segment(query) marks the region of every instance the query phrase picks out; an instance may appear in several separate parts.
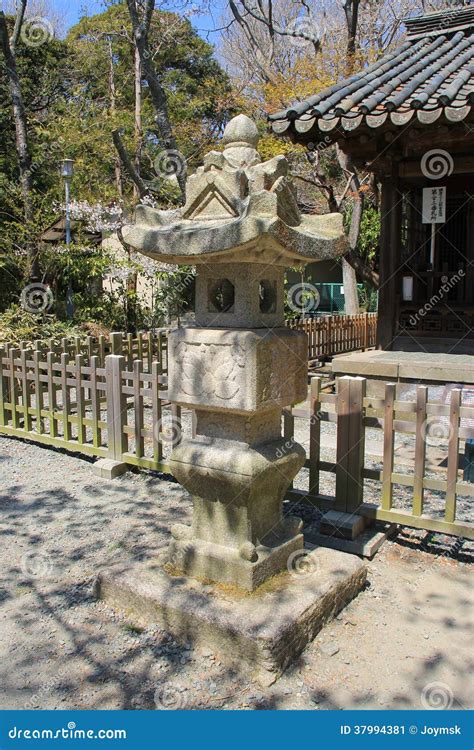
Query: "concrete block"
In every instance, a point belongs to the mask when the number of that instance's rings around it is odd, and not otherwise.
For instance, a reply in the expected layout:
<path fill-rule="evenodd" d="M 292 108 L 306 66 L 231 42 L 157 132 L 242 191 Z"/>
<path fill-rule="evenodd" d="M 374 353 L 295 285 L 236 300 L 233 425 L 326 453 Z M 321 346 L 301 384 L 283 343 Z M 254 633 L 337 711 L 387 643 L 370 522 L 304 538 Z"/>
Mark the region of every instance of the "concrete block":
<path fill-rule="evenodd" d="M 371 560 L 385 541 L 396 533 L 398 527 L 394 524 L 387 524 L 383 526 L 368 527 L 353 540 L 328 535 L 311 531 L 305 534 L 305 541 L 309 543 L 351 554 L 358 555 Z"/>
<path fill-rule="evenodd" d="M 93 466 L 93 472 L 102 478 L 112 480 L 124 474 L 130 467 L 125 463 L 116 461 L 112 459 L 99 459 Z"/>
<path fill-rule="evenodd" d="M 334 510 L 331 510 L 323 515 L 320 524 L 320 533 L 326 535 L 346 539 L 354 540 L 363 530 L 367 523 L 364 517 L 354 514 L 342 512 Z"/>

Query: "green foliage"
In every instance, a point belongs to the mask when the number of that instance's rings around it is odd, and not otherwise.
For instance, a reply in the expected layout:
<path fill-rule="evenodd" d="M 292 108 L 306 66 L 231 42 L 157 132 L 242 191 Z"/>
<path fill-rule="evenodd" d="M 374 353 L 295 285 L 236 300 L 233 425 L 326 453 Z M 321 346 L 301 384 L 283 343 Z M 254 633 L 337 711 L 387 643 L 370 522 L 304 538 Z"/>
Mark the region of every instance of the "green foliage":
<path fill-rule="evenodd" d="M 33 347 L 35 340 L 53 339 L 55 343 L 59 343 L 62 337 L 71 337 L 77 335 L 84 335 L 85 329 L 67 322 L 60 321 L 52 314 L 36 314 L 28 312 L 18 305 L 12 305 L 4 312 L 0 314 L 0 343 L 4 342 L 17 346 L 23 341 L 28 342 L 29 346 Z"/>
<path fill-rule="evenodd" d="M 50 286 L 54 299 L 52 311 L 61 321 L 66 317 L 66 296 L 68 283 L 72 284 L 75 310 L 74 321 L 80 325 L 91 321 L 108 328 L 129 330 L 161 324 L 182 307 L 180 278 L 162 277 L 154 310 L 149 310 L 139 303 L 133 279 L 139 269 L 135 262 L 127 262 L 129 275 L 104 292 L 100 279 L 121 265 L 102 249 L 86 246 L 80 239 L 68 249 L 40 245 L 41 233 L 63 213 L 64 186 L 59 174 L 61 160 L 66 157 L 75 159 L 75 172 L 71 187 L 72 198 L 108 206 L 119 200 L 127 212 L 136 200 L 131 181 L 120 166 L 112 141 L 111 131 L 119 128 L 124 143 L 133 160 L 138 159 L 142 177 L 153 184 L 160 206 L 174 205 L 180 194 L 175 184 L 162 176 L 155 163 L 164 148 L 146 82 L 142 79 L 142 131 L 138 143 L 135 130 L 135 60 L 130 20 L 125 0 L 119 0 L 95 16 L 83 18 L 63 39 L 51 39 L 36 47 L 18 43 L 17 60 L 28 124 L 28 138 L 32 159 L 34 220 L 26 224 L 20 188 L 11 97 L 4 61 L 0 53 L 0 283 L 0 312 L 8 309 L 11 320 L 24 332 L 51 321 L 51 316 L 30 319 L 18 318 L 22 310 L 10 306 L 18 303 L 30 276 L 26 248 L 32 245 L 38 249 L 41 280 Z M 212 46 L 200 38 L 188 20 L 175 13 L 154 11 L 148 43 L 167 98 L 169 113 L 178 146 L 191 171 L 222 130 L 233 110 L 234 99 L 229 79 L 216 60 Z M 8 19 L 9 28 L 13 28 L 13 18 Z"/>
<path fill-rule="evenodd" d="M 120 2 L 107 8 L 103 13 L 83 19 L 70 30 L 66 40 L 71 58 L 71 95 L 54 125 L 57 134 L 69 132 L 74 134 L 70 146 L 70 155 L 76 159 L 76 191 L 80 191 L 82 198 L 109 199 L 116 196 L 115 169 L 117 158 L 111 142 L 111 131 L 117 127 L 129 152 L 133 157 L 138 146 L 134 125 L 135 90 L 134 83 L 134 51 L 130 21 L 126 4 Z M 229 116 L 232 97 L 229 79 L 213 56 L 213 47 L 200 38 L 188 21 L 174 13 L 154 11 L 149 38 L 155 66 L 166 94 L 169 113 L 179 147 L 190 167 L 199 162 L 203 148 L 211 142 L 222 128 Z M 163 188 L 165 201 L 179 197 L 156 168 L 156 161 L 164 147 L 155 120 L 155 112 L 150 101 L 148 86 L 142 83 L 142 127 L 140 169 L 143 179 L 154 182 L 157 191 Z M 132 185 L 126 174 L 122 173 L 123 187 L 129 198 Z"/>
<path fill-rule="evenodd" d="M 49 284 L 54 296 L 54 312 L 63 320 L 66 316 L 66 295 L 69 282 L 73 290 L 75 313 L 74 317 L 76 321 L 100 320 L 104 311 L 101 302 L 101 278 L 107 271 L 111 262 L 107 253 L 100 247 L 89 247 L 85 245 L 72 243 L 67 249 L 65 245 L 48 247 L 41 255 L 41 267 L 43 279 Z M 96 314 L 91 317 L 90 312 L 96 308 Z"/>
<path fill-rule="evenodd" d="M 368 266 L 374 268 L 377 262 L 379 250 L 380 222 L 380 215 L 378 210 L 369 203 L 366 202 L 362 215 L 358 243 L 357 248 L 362 258 Z M 363 282 L 363 287 L 358 286 L 359 305 L 362 311 L 375 311 L 377 307 L 377 291 L 371 286 L 367 282 Z M 347 230 L 350 224 L 352 205 L 349 206 L 344 215 L 344 221 Z"/>
<path fill-rule="evenodd" d="M 358 249 L 362 256 L 368 263 L 373 264 L 377 257 L 379 247 L 380 225 L 380 214 L 377 209 L 370 205 L 366 205 L 364 209 L 361 221 L 359 241 L 358 242 Z"/>
<path fill-rule="evenodd" d="M 0 255 L 0 311 L 7 309 L 12 304 L 18 300 L 21 289 L 21 280 L 24 276 L 25 267 L 24 257 L 17 255 L 13 253 L 9 254 Z"/>
<path fill-rule="evenodd" d="M 357 249 L 364 260 L 371 265 L 375 263 L 378 253 L 379 245 L 380 223 L 380 215 L 378 210 L 368 202 L 366 201 L 362 214 Z M 343 219 L 346 232 L 349 231 L 352 215 L 352 210 L 353 206 L 352 202 L 347 202 L 344 209 Z"/>
<path fill-rule="evenodd" d="M 175 318 L 179 321 L 183 314 L 192 308 L 195 286 L 195 280 L 194 269 L 183 265 L 178 271 L 164 272 L 157 273 L 159 284 L 155 299 L 155 303 L 156 307 L 155 312 L 156 324 L 161 326 L 167 324 L 171 319 Z"/>
<path fill-rule="evenodd" d="M 362 284 L 358 284 L 357 288 L 359 305 L 361 312 L 375 312 L 377 309 L 378 291 L 365 282 Z"/>

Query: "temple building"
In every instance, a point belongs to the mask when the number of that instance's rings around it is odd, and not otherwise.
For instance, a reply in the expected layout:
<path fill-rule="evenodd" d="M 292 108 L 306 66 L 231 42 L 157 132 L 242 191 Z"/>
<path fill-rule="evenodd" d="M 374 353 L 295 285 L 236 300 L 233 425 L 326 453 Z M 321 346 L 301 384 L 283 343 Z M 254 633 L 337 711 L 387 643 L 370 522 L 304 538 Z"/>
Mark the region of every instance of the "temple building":
<path fill-rule="evenodd" d="M 357 169 L 375 174 L 381 187 L 380 285 L 379 300 L 378 346 L 384 350 L 474 354 L 474 114 L 474 7 L 468 6 L 406 19 L 406 38 L 403 44 L 360 72 L 283 111 L 270 116 L 271 127 L 275 133 L 312 148 L 322 148 L 335 143 L 351 157 Z"/>

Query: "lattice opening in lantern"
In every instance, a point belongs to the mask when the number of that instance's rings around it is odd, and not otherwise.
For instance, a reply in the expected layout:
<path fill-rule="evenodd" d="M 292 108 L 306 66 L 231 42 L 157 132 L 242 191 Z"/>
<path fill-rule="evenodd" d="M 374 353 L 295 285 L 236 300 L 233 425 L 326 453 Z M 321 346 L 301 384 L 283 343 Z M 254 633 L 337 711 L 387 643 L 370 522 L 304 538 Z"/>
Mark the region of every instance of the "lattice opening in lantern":
<path fill-rule="evenodd" d="M 208 289 L 208 312 L 229 313 L 234 311 L 235 291 L 234 286 L 227 278 L 209 281 Z"/>
<path fill-rule="evenodd" d="M 260 311 L 265 314 L 276 313 L 277 294 L 276 287 L 276 282 L 264 279 L 260 281 L 259 287 L 260 307 Z"/>

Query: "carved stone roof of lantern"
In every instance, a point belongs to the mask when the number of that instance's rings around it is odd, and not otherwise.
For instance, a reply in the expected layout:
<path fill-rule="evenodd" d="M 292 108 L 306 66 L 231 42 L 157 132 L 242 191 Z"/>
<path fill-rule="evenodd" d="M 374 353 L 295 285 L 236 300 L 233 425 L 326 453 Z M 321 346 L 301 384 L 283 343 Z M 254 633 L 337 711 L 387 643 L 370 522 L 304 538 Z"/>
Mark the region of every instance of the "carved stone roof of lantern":
<path fill-rule="evenodd" d="M 295 262 L 308 262 L 337 257 L 346 251 L 347 244 L 343 230 L 341 214 L 303 215 L 298 208 L 296 193 L 286 158 L 280 155 L 262 163 L 257 150 L 259 135 L 255 123 L 242 113 L 228 123 L 222 138 L 223 151 L 211 151 L 204 157 L 203 164 L 187 181 L 185 206 L 177 210 L 165 211 L 138 205 L 136 212 L 136 223 L 124 228 L 123 233 L 126 242 L 144 254 L 162 262 L 177 264 L 198 264 L 204 262 L 269 262 L 287 266 Z"/>

